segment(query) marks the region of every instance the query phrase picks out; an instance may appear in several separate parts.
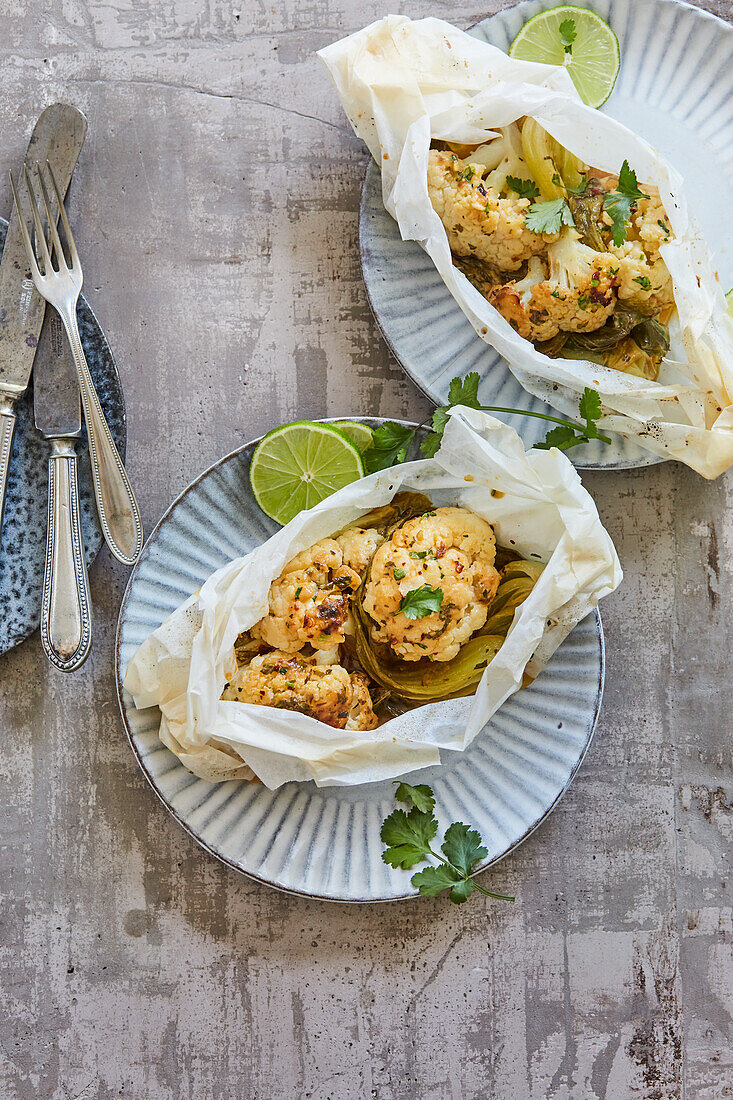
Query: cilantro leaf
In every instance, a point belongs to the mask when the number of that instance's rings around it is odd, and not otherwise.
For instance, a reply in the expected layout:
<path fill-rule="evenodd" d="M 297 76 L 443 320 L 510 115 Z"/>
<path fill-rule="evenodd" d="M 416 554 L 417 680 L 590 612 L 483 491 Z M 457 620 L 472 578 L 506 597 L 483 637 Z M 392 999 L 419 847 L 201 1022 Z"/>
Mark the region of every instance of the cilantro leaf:
<path fill-rule="evenodd" d="M 422 896 L 433 897 L 445 890 L 456 886 L 461 880 L 461 876 L 455 869 L 444 864 L 436 866 L 430 866 L 412 876 L 411 883 L 417 888 Z"/>
<path fill-rule="evenodd" d="M 476 885 L 471 878 L 467 878 L 458 882 L 450 891 L 449 896 L 450 900 L 456 904 L 460 904 L 466 901 L 476 888 Z"/>
<path fill-rule="evenodd" d="M 398 581 L 402 579 L 406 576 L 406 572 L 402 569 L 397 567 L 393 569 L 393 573 L 394 579 Z"/>
<path fill-rule="evenodd" d="M 559 27 L 560 39 L 566 53 L 572 53 L 572 46 L 577 36 L 575 21 L 572 17 L 560 23 Z"/>
<path fill-rule="evenodd" d="M 467 165 L 457 177 L 458 181 L 465 181 L 470 182 L 474 175 L 476 170 L 473 165 Z"/>
<path fill-rule="evenodd" d="M 383 861 L 393 867 L 410 868 L 425 858 L 430 853 L 430 843 L 437 833 L 438 823 L 432 815 L 414 808 L 408 813 L 398 809 L 386 818 L 382 825 L 380 836 L 387 848 L 382 854 Z"/>
<path fill-rule="evenodd" d="M 439 449 L 442 441 L 442 436 L 444 427 L 444 423 L 439 432 L 435 430 L 428 434 L 424 440 L 420 443 L 420 450 L 424 457 L 429 458 L 433 458 Z M 441 412 L 444 410 L 437 410 Z"/>
<path fill-rule="evenodd" d="M 576 430 L 570 426 L 560 425 L 550 430 L 546 435 L 544 441 L 539 442 L 534 445 L 535 449 L 550 449 L 554 447 L 564 450 L 573 445 L 573 441 L 577 439 Z"/>
<path fill-rule="evenodd" d="M 408 592 L 400 601 L 399 610 L 409 619 L 421 619 L 432 613 L 439 611 L 444 597 L 442 588 L 434 588 L 428 583 Z"/>
<path fill-rule="evenodd" d="M 634 282 L 638 283 L 643 290 L 649 290 L 651 287 L 651 282 L 649 278 L 645 276 L 641 276 L 634 278 Z"/>
<path fill-rule="evenodd" d="M 462 872 L 464 876 L 469 876 L 475 865 L 488 855 L 488 851 L 482 844 L 482 839 L 479 833 L 465 824 L 456 822 L 447 829 L 441 849 L 451 864 Z"/>
<path fill-rule="evenodd" d="M 455 377 L 451 380 L 449 387 L 449 403 L 448 408 L 459 404 L 476 409 L 480 407 L 478 401 L 478 390 L 480 379 L 478 372 L 471 372 L 462 379 Z"/>
<path fill-rule="evenodd" d="M 612 221 L 612 234 L 615 247 L 620 247 L 627 238 L 627 225 L 636 202 L 639 198 L 648 197 L 639 189 L 636 174 L 630 167 L 627 160 L 624 160 L 619 176 L 618 188 L 604 197 L 604 209 Z"/>
<path fill-rule="evenodd" d="M 593 423 L 601 418 L 602 412 L 601 398 L 598 392 L 590 387 L 586 387 L 580 399 L 579 406 L 580 416 L 586 421 L 586 427 L 590 430 L 595 430 Z"/>
<path fill-rule="evenodd" d="M 366 472 L 371 473 L 405 461 L 408 448 L 415 434 L 415 430 L 393 422 L 386 422 L 374 430 L 371 444 L 364 453 Z"/>
<path fill-rule="evenodd" d="M 520 179 L 519 177 L 507 176 L 506 182 L 510 189 L 522 198 L 533 199 L 539 197 L 540 191 L 532 179 Z"/>
<path fill-rule="evenodd" d="M 413 786 L 402 781 L 398 786 L 395 795 L 396 801 L 412 803 L 412 805 L 422 812 L 432 814 L 434 808 L 435 802 L 434 796 L 432 790 L 428 785 L 424 784 Z"/>
<path fill-rule="evenodd" d="M 575 224 L 571 210 L 565 198 L 559 198 L 544 202 L 532 204 L 525 217 L 526 227 L 537 233 L 548 233 L 553 234 L 558 233 L 563 225 L 571 227 Z"/>

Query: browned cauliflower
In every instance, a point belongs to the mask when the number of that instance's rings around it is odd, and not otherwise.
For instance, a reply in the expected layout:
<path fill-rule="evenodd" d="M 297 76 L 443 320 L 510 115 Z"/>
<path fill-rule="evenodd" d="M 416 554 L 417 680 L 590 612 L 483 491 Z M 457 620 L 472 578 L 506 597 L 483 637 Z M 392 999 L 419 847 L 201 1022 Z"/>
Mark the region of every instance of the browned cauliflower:
<path fill-rule="evenodd" d="M 251 636 L 278 650 L 289 653 L 298 652 L 307 642 L 316 650 L 327 650 L 344 641 L 344 631 L 350 612 L 351 596 L 360 584 L 359 575 L 345 563 L 342 547 L 334 539 L 325 539 L 303 551 L 290 561 L 281 574 L 269 587 L 269 613 L 250 630 Z"/>
<path fill-rule="evenodd" d="M 526 213 L 530 205 L 529 199 L 514 196 L 503 198 L 482 180 L 487 167 L 479 163 L 464 162 L 453 153 L 441 150 L 430 150 L 427 181 L 430 199 L 446 230 L 451 250 L 459 256 L 474 256 L 495 265 L 503 271 L 516 271 L 532 256 L 541 253 L 556 236 L 549 234 L 538 234 L 527 228 Z"/>
<path fill-rule="evenodd" d="M 546 311 L 547 317 L 555 323 L 559 330 L 571 332 L 587 332 L 600 328 L 613 312 L 617 299 L 614 287 L 617 259 L 611 253 L 595 251 L 581 242 L 575 229 L 566 228 L 556 242 L 548 247 L 549 278 L 532 289 L 532 300 L 536 309 Z"/>
<path fill-rule="evenodd" d="M 500 578 L 495 566 L 495 539 L 492 527 L 477 515 L 460 507 L 444 507 L 406 521 L 375 553 L 366 585 L 363 607 L 374 623 L 371 633 L 374 641 L 387 643 L 398 656 L 407 661 L 416 661 L 426 657 L 436 661 L 449 661 L 457 654 L 461 646 L 486 620 L 489 606 L 496 593 Z M 412 620 L 399 608 L 408 594 L 425 586 L 439 589 L 442 596 L 439 609 Z"/>
<path fill-rule="evenodd" d="M 296 711 L 310 716 L 337 728 L 367 730 L 375 727 L 377 719 L 373 712 L 366 679 L 362 674 L 351 674 L 340 665 L 319 665 L 302 659 L 298 656 L 276 650 L 254 658 L 248 665 L 239 669 L 224 689 L 221 699 Z"/>
<path fill-rule="evenodd" d="M 525 278 L 489 288 L 484 294 L 487 298 L 521 336 L 530 341 L 547 341 L 559 332 L 559 323 L 550 317 L 547 310 L 535 300 L 534 290 L 537 285 L 543 283 L 547 276 L 547 269 L 539 257 L 533 257 L 529 262 Z"/>
<path fill-rule="evenodd" d="M 651 261 L 638 241 L 626 241 L 621 247 L 610 249 L 615 257 L 618 270 L 616 278 L 619 299 L 649 316 L 654 316 L 664 309 L 674 305 L 673 283 L 665 263 L 660 257 Z"/>
<path fill-rule="evenodd" d="M 672 240 L 674 236 L 671 229 L 670 224 L 656 189 L 645 186 L 648 196 L 638 199 L 631 216 L 631 224 L 642 246 L 644 251 L 651 261 L 659 260 L 659 250 L 662 245 Z"/>
<path fill-rule="evenodd" d="M 384 541 L 384 537 L 376 530 L 353 527 L 340 534 L 335 539 L 342 551 L 344 563 L 361 577 L 365 572 L 377 547 Z"/>

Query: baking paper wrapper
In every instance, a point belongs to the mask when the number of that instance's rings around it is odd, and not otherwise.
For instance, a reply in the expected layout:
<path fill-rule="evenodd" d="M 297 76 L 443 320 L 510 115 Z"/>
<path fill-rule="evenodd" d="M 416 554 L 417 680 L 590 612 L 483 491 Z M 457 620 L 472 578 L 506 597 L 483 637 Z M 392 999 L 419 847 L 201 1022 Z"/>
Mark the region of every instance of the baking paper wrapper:
<path fill-rule="evenodd" d="M 614 546 L 570 461 L 558 450 L 526 452 L 515 430 L 485 414 L 461 407 L 452 413 L 436 458 L 406 463 L 355 482 L 298 516 L 258 548 L 218 570 L 140 646 L 127 667 L 124 684 L 139 709 L 157 705 L 162 712 L 160 738 L 197 776 L 214 781 L 255 775 L 272 790 L 290 780 L 314 780 L 319 785 L 360 784 L 393 777 L 440 762 L 440 749 L 464 750 L 507 697 L 519 689 L 525 671 L 534 678 L 572 627 L 595 607 L 600 597 L 616 588 L 622 576 Z M 300 713 L 219 699 L 228 673 L 234 668 L 233 645 L 238 635 L 258 622 L 267 611 L 269 586 L 295 554 L 344 527 L 371 509 L 388 503 L 399 489 L 425 492 L 437 506 L 455 504 L 471 509 L 493 524 L 498 542 L 547 565 L 527 600 L 518 608 L 504 644 L 488 666 L 473 697 L 430 704 L 401 715 L 368 732 L 339 730 Z"/>
<path fill-rule="evenodd" d="M 718 476 L 733 463 L 733 328 L 709 249 L 687 207 L 681 175 L 648 143 L 621 124 L 582 103 L 565 68 L 518 61 L 442 21 L 389 16 L 320 51 L 354 131 L 365 141 L 381 170 L 384 206 L 397 222 L 404 240 L 417 240 L 432 259 L 440 275 L 479 335 L 505 357 L 523 388 L 577 419 L 579 397 L 586 385 L 600 391 L 605 414 L 600 426 L 630 438 L 656 454 L 680 460 L 710 479 Z M 670 351 L 655 383 L 585 361 L 547 358 L 522 338 L 453 264 L 446 232 L 427 195 L 427 166 L 431 138 L 471 144 L 483 142 L 502 127 L 526 115 L 534 117 L 555 139 L 591 166 L 615 174 L 626 158 L 641 182 L 657 186 L 676 239 L 660 249 L 672 277 L 679 321 L 672 326 Z"/>

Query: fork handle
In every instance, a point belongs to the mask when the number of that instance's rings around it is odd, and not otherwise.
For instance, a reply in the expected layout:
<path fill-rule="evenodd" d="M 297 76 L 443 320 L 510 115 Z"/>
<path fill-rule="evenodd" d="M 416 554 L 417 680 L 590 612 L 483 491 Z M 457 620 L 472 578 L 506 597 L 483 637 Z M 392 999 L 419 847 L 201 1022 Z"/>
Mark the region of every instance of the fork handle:
<path fill-rule="evenodd" d="M 47 547 L 41 614 L 41 637 L 43 648 L 50 661 L 61 671 L 70 672 L 80 667 L 88 656 L 92 640 L 90 600 L 80 521 L 76 459 L 73 440 L 53 439 L 49 462 L 49 493 Z"/>
<path fill-rule="evenodd" d="M 116 447 L 102 409 L 88 367 L 79 334 L 75 302 L 59 312 L 67 333 L 76 368 L 88 437 L 96 502 L 104 538 L 112 554 L 125 565 L 133 565 L 141 552 L 143 541 L 143 529 L 138 505 L 125 468 Z"/>
<path fill-rule="evenodd" d="M 0 399 L 0 535 L 1 533 L 5 498 L 9 470 L 10 456 L 16 419 L 14 408 L 14 401 L 3 395 Z"/>

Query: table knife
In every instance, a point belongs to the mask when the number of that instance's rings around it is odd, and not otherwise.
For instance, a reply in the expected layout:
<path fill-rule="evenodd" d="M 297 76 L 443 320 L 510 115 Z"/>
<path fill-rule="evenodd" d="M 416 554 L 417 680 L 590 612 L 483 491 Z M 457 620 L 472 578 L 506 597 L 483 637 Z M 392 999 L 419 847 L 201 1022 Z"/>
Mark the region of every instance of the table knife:
<path fill-rule="evenodd" d="M 15 419 L 14 404 L 27 387 L 44 319 L 46 303 L 35 289 L 31 276 L 17 211 L 13 205 L 0 264 L 0 533 Z M 72 106 L 59 103 L 47 107 L 37 121 L 31 136 L 26 156 L 27 164 L 52 162 L 61 194 L 65 194 L 85 138 L 87 124 L 84 115 Z M 31 211 L 25 208 L 28 221 Z"/>
<path fill-rule="evenodd" d="M 72 671 L 80 666 L 88 655 L 92 640 L 91 607 L 80 517 L 75 442 L 81 434 L 81 401 L 76 372 L 59 316 L 50 312 L 42 330 L 33 368 L 35 426 L 51 444 L 48 468 L 49 492 L 46 560 L 41 611 L 41 642 L 49 660 L 62 671 Z"/>

